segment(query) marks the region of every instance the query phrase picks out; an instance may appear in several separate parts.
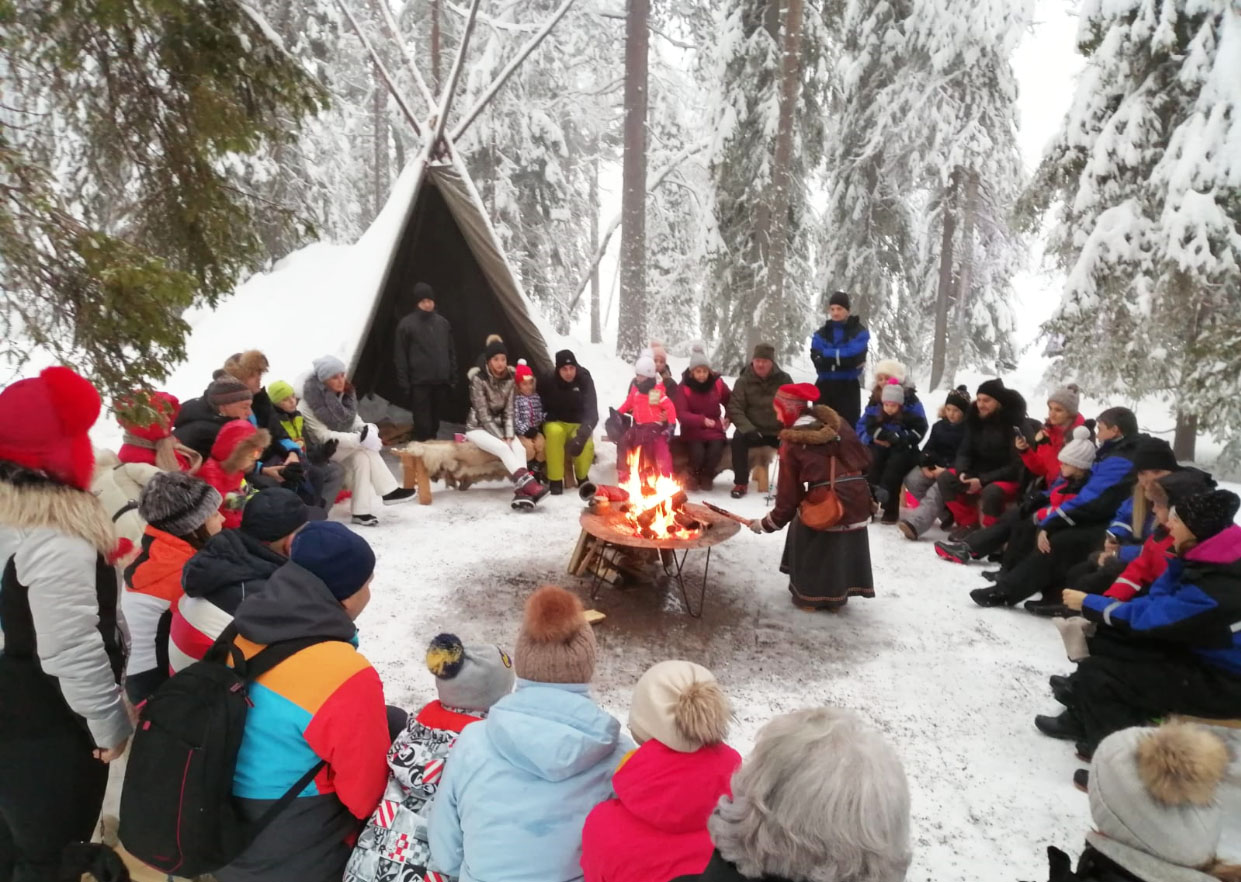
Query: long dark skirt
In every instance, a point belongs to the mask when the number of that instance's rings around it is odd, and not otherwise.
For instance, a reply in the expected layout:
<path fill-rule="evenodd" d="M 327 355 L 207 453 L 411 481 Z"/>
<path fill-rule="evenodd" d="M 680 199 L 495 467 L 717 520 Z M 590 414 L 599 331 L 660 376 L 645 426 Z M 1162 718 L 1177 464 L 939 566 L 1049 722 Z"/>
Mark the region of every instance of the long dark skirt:
<path fill-rule="evenodd" d="M 796 516 L 789 526 L 780 570 L 789 576 L 789 588 L 795 605 L 820 609 L 834 609 L 844 606 L 850 596 L 874 597 L 869 543 L 866 526 L 850 531 L 819 531 L 808 528 Z"/>

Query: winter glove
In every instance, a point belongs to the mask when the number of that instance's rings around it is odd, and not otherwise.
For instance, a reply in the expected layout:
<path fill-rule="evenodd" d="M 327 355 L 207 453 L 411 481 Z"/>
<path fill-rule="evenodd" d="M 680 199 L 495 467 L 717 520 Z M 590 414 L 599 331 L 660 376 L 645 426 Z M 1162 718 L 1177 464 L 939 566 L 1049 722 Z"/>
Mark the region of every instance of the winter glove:
<path fill-rule="evenodd" d="M 575 458 L 580 455 L 583 451 L 587 442 L 590 438 L 593 430 L 593 426 L 586 424 L 581 424 L 574 436 L 567 441 L 565 445 L 565 454 L 571 458 Z"/>
<path fill-rule="evenodd" d="M 284 466 L 282 470 L 281 475 L 285 487 L 292 489 L 296 489 L 305 479 L 305 467 L 299 462 L 295 462 Z"/>
<path fill-rule="evenodd" d="M 331 460 L 338 448 L 338 439 L 330 439 L 307 455 L 313 464 L 324 464 Z"/>
<path fill-rule="evenodd" d="M 382 448 L 382 440 L 377 426 L 368 422 L 359 434 L 359 439 L 362 447 L 375 452 L 379 452 Z"/>

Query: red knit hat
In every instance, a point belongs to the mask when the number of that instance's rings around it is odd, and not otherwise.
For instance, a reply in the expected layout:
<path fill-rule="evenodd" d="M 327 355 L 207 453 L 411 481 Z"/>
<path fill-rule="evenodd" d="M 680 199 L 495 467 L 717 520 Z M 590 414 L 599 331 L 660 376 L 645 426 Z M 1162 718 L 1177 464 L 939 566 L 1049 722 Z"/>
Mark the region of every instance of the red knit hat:
<path fill-rule="evenodd" d="M 515 381 L 519 386 L 525 379 L 533 379 L 534 374 L 524 358 L 519 360 L 515 368 Z"/>
<path fill-rule="evenodd" d="M 118 423 L 124 431 L 140 439 L 156 442 L 171 435 L 173 425 L 180 411 L 180 401 L 174 396 L 163 391 L 151 393 L 146 404 L 156 415 L 155 420 L 142 424 L 136 423 L 132 416 L 137 402 L 132 398 L 116 401 L 114 405 Z"/>
<path fill-rule="evenodd" d="M 778 396 L 783 398 L 807 402 L 814 402 L 818 400 L 819 396 L 819 390 L 814 384 L 806 383 L 795 383 L 780 386 L 777 392 Z"/>
<path fill-rule="evenodd" d="M 94 454 L 88 433 L 100 414 L 102 400 L 92 384 L 69 368 L 52 367 L 42 371 L 39 377 L 17 381 L 0 392 L 0 458 L 34 470 L 43 471 L 57 480 L 83 490 L 90 488 L 94 463 Z"/>

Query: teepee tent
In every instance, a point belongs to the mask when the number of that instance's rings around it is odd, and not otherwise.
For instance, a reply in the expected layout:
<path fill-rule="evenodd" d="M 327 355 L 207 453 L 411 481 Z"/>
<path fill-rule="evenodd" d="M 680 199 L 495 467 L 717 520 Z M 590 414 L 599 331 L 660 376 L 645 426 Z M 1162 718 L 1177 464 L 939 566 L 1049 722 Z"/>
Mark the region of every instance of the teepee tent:
<path fill-rule="evenodd" d="M 389 199 L 405 201 L 405 215 L 388 244 L 385 269 L 377 286 L 357 292 L 364 303 L 369 303 L 369 314 L 350 363 L 350 375 L 361 396 L 374 394 L 403 405 L 393 366 L 396 327 L 400 320 L 416 308 L 412 295 L 414 284 L 425 281 L 436 290 L 436 309 L 451 322 L 460 375 L 451 407 L 446 418 L 462 421 L 468 407 L 465 371 L 477 361 L 489 334 L 499 334 L 506 342 L 510 364 L 524 358 L 537 373 L 552 370 L 547 344 L 531 316 L 532 309 L 488 219 L 484 207 L 454 144 L 495 93 L 566 13 L 573 0 L 565 1 L 449 134 L 445 125 L 481 0 L 473 1 L 459 51 L 441 98 L 436 103 L 408 55 L 405 62 L 431 112 L 431 121 L 420 124 L 344 0 L 337 0 L 375 61 L 411 128 L 422 139 L 423 147 L 406 171 L 415 175 L 411 189 L 398 186 Z M 392 36 L 404 51 L 386 4 L 381 4 Z"/>

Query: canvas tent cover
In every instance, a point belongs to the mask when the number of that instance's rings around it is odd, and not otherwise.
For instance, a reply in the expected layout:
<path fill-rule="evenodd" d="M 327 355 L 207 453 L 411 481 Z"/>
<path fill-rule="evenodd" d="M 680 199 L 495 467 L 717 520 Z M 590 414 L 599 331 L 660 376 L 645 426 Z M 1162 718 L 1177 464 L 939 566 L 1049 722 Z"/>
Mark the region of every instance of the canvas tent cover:
<path fill-rule="evenodd" d="M 452 325 L 460 375 L 446 419 L 463 422 L 468 408 L 468 388 L 464 373 L 479 360 L 488 334 L 497 333 L 506 341 L 511 365 L 523 357 L 538 374 L 552 369 L 546 341 L 528 313 L 527 302 L 500 249 L 471 184 L 453 164 L 431 164 L 418 185 L 395 244 L 353 364 L 352 379 L 361 396 L 374 393 L 399 404 L 404 404 L 393 366 L 396 326 L 402 318 L 416 308 L 411 295 L 416 282 L 430 283 L 436 293 L 436 308 Z"/>

